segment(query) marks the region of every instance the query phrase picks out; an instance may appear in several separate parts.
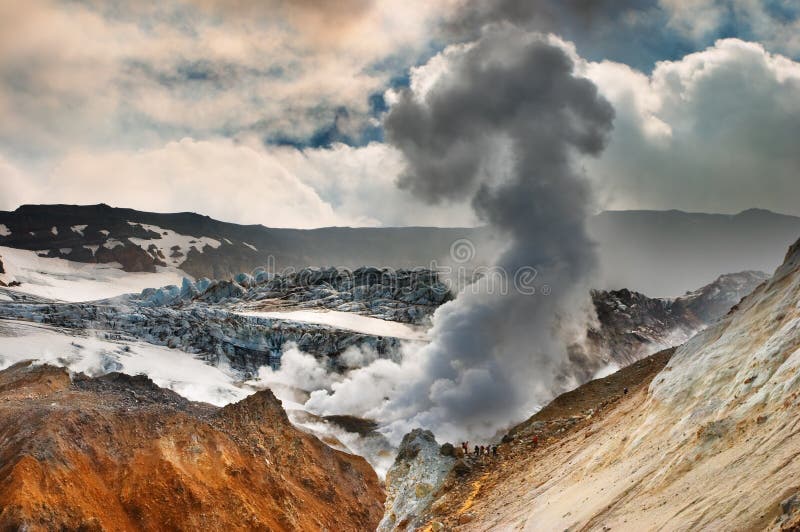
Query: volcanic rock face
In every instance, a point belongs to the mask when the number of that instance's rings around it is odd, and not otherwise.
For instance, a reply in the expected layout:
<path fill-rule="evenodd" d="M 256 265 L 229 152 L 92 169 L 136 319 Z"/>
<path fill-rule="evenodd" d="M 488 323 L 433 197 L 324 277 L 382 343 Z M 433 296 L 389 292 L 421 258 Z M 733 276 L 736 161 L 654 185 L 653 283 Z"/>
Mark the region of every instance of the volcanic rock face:
<path fill-rule="evenodd" d="M 4 529 L 35 530 L 152 530 L 175 529 L 206 530 L 372 530 L 382 515 L 383 492 L 377 477 L 364 459 L 331 449 L 312 436 L 291 427 L 280 404 L 269 391 L 259 392 L 238 403 L 219 409 L 206 404 L 190 402 L 169 391 L 157 387 L 147 378 L 112 374 L 94 379 L 78 375 L 71 379 L 66 370 L 22 363 L 0 372 L 0 433 L 4 435 L 0 447 L 0 526 Z"/>
<path fill-rule="evenodd" d="M 513 440 L 500 447 L 507 459 L 484 476 L 468 478 L 474 489 L 452 492 L 446 501 L 433 503 L 438 512 L 430 518 L 441 525 L 462 523 L 462 530 L 514 529 L 529 530 L 709 529 L 722 530 L 797 530 L 800 522 L 798 479 L 800 475 L 800 377 L 800 242 L 791 249 L 784 263 L 770 280 L 759 287 L 724 318 L 693 337 L 670 357 L 644 359 L 654 371 L 643 371 L 644 385 L 625 384 L 621 394 L 614 376 L 586 385 L 571 396 L 564 396 L 512 432 Z M 463 524 L 460 516 L 469 509 L 470 521 Z M 624 375 L 637 368 L 635 364 L 619 372 Z M 532 443 L 532 434 L 540 435 L 538 447 Z M 565 417 L 568 423 L 552 424 Z"/>
<path fill-rule="evenodd" d="M 745 296 L 770 277 L 762 272 L 747 271 L 738 273 L 722 275 L 710 284 L 676 299 L 658 299 L 625 289 L 613 291 L 592 291 L 592 297 L 599 325 L 588 330 L 589 350 L 606 354 L 610 360 L 620 366 L 624 366 L 660 350 L 682 344 L 695 333 L 722 317 Z"/>
<path fill-rule="evenodd" d="M 395 462 L 386 474 L 387 496 L 385 515 L 378 527 L 379 531 L 415 529 L 419 524 L 423 513 L 431 503 L 455 461 L 454 457 L 443 455 L 434 435 L 429 431 L 417 429 L 404 436 Z"/>

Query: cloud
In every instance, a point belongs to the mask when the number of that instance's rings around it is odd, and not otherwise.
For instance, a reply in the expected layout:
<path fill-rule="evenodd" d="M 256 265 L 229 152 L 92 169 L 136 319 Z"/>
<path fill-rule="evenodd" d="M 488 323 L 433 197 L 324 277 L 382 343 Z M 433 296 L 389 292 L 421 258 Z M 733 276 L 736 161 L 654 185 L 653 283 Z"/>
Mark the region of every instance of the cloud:
<path fill-rule="evenodd" d="M 375 224 L 374 220 L 342 217 L 310 187 L 285 168 L 280 161 L 260 145 L 240 144 L 228 139 L 200 141 L 186 138 L 151 150 L 130 151 L 124 150 L 97 152 L 74 150 L 40 178 L 30 177 L 24 179 L 29 186 L 38 185 L 35 196 L 39 202 L 60 202 L 84 204 L 106 202 L 121 206 L 160 212 L 197 211 L 219 219 L 244 223 L 265 223 L 275 226 L 304 227 Z M 4 196 L 6 188 L 14 195 L 14 186 L 3 182 Z"/>
<path fill-rule="evenodd" d="M 194 211 L 225 221 L 241 223 L 260 223 L 275 227 L 361 226 L 422 224 L 471 226 L 475 219 L 468 208 L 456 206 L 444 209 L 421 204 L 408 193 L 396 190 L 395 181 L 403 167 L 401 156 L 391 146 L 375 143 L 359 148 L 338 144 L 328 149 L 297 149 L 289 147 L 266 147 L 254 138 L 249 142 L 220 138 L 199 140 L 186 137 L 151 149 L 131 150 L 127 149 L 103 150 L 73 149 L 50 165 L 28 165 L 0 157 L 0 209 L 11 210 L 23 203 L 69 203 L 86 204 L 103 202 L 114 205 L 160 212 Z"/>
<path fill-rule="evenodd" d="M 703 51 L 688 55 L 679 60 L 660 63 L 649 76 L 623 65 L 607 62 L 586 64 L 586 75 L 595 81 L 617 111 L 615 130 L 610 145 L 602 157 L 585 163 L 602 196 L 604 206 L 612 208 L 631 208 L 678 209 L 706 212 L 737 212 L 754 206 L 790 213 L 800 213 L 794 198 L 800 196 L 800 154 L 795 145 L 800 132 L 800 63 L 766 51 L 762 45 L 727 38 Z"/>
<path fill-rule="evenodd" d="M 575 43 L 582 56 L 592 60 L 610 60 L 624 63 L 649 72 L 658 61 L 675 59 L 709 45 L 720 37 L 733 37 L 762 42 L 770 50 L 796 56 L 800 50 L 800 8 L 791 0 L 500 0 L 489 2 L 481 0 L 462 0 L 460 8 L 451 11 L 445 33 L 452 38 L 474 37 L 485 24 L 503 22 L 534 31 L 551 32 Z"/>
<path fill-rule="evenodd" d="M 199 0 L 165 4 L 36 0 L 22 4 L 5 2 L 0 8 L 0 111 L 5 119 L 0 123 L 0 145 L 16 157 L 45 158 L 78 147 L 90 148 L 151 147 L 186 136 L 201 138 L 258 134 L 264 139 L 305 138 L 332 124 L 345 108 L 355 130 L 371 125 L 370 96 L 383 91 L 389 81 L 428 49 L 426 34 L 444 5 L 416 0 L 391 4 L 357 0 L 342 2 L 292 2 L 275 0 L 267 2 Z"/>
<path fill-rule="evenodd" d="M 669 17 L 669 26 L 701 43 L 720 36 L 720 32 L 725 28 L 733 28 L 737 36 L 759 41 L 772 50 L 794 56 L 800 52 L 800 7 L 791 0 L 687 0 L 659 0 Z"/>

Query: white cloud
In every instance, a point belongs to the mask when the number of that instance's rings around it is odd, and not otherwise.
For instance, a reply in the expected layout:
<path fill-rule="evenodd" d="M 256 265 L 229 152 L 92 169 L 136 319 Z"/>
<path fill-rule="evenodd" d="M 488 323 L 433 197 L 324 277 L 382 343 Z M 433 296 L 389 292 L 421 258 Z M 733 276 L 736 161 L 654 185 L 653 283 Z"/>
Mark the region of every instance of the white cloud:
<path fill-rule="evenodd" d="M 239 144 L 227 139 L 200 141 L 187 138 L 152 150 L 130 151 L 124 150 L 99 152 L 73 151 L 42 177 L 28 176 L 23 180 L 31 187 L 39 185 L 34 195 L 39 202 L 52 203 L 56 202 L 81 204 L 105 202 L 128 207 L 159 212 L 196 211 L 219 219 L 247 223 L 263 223 L 274 226 L 307 227 L 334 225 L 360 225 L 374 222 L 366 219 L 342 217 L 310 187 L 289 171 L 273 156 L 261 147 Z"/>
<path fill-rule="evenodd" d="M 714 46 L 676 61 L 658 63 L 652 74 L 647 76 L 626 66 L 607 62 L 585 64 L 586 73 L 613 104 L 617 115 L 611 143 L 599 160 L 584 162 L 603 197 L 606 208 L 634 208 L 679 209 L 712 212 L 734 212 L 753 207 L 761 207 L 788 213 L 800 213 L 795 200 L 800 194 L 800 152 L 796 149 L 800 131 L 800 64 L 785 57 L 769 53 L 760 45 L 735 39 L 719 40 Z"/>
<path fill-rule="evenodd" d="M 668 25 L 697 42 L 719 34 L 721 29 L 728 25 L 736 27 L 740 34 L 748 33 L 766 45 L 769 49 L 792 55 L 800 53 L 800 18 L 796 18 L 797 7 L 792 0 L 783 0 L 783 4 L 769 0 L 727 0 L 722 2 L 718 0 L 659 0 L 660 5 L 668 13 Z M 787 13 L 795 13 L 795 17 L 778 15 L 775 10 L 783 10 Z"/>
<path fill-rule="evenodd" d="M 469 225 L 473 218 L 466 207 L 439 208 L 417 204 L 409 194 L 393 184 L 402 167 L 402 159 L 392 148 L 378 142 L 359 149 L 339 144 L 329 149 L 308 149 L 303 151 L 288 147 L 265 147 L 258 142 L 239 142 L 222 138 L 203 140 L 184 138 L 152 149 L 96 151 L 73 149 L 49 168 L 38 166 L 24 168 L 0 157 L 0 209 L 12 209 L 23 203 L 66 203 L 87 204 L 104 202 L 114 205 L 159 212 L 194 211 L 222 220 L 240 223 L 260 223 L 274 227 L 294 227 L 404 225 Z"/>
<path fill-rule="evenodd" d="M 145 3 L 70 2 L 55 0 L 35 0 L 23 3 L 4 2 L 0 9 L 0 146 L 28 155 L 62 153 L 73 147 L 150 147 L 180 136 L 204 138 L 215 135 L 233 136 L 244 133 L 302 138 L 332 123 L 338 108 L 347 107 L 352 120 L 363 124 L 368 118 L 370 94 L 382 91 L 389 79 L 415 60 L 425 49 L 432 24 L 447 4 L 415 0 L 399 2 L 348 1 L 347 6 L 339 2 L 220 2 L 216 0 L 189 0 L 167 4 Z M 374 67 L 389 56 L 397 59 L 394 69 Z"/>

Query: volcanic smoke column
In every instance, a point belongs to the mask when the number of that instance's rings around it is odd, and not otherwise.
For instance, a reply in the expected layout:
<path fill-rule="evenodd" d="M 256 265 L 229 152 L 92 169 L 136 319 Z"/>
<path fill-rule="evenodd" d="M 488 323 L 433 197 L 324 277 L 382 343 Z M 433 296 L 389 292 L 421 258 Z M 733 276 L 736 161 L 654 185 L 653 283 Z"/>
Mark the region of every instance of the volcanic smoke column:
<path fill-rule="evenodd" d="M 485 29 L 477 42 L 452 46 L 413 74 L 411 88 L 399 93 L 384 122 L 388 141 L 403 152 L 408 165 L 398 184 L 428 203 L 470 201 L 475 213 L 509 243 L 495 263 L 513 277 L 511 290 L 505 295 L 480 284 L 476 292 L 467 291 L 435 313 L 432 342 L 417 355 L 416 379 L 384 407 L 384 414 L 395 416 L 394 433 L 420 425 L 451 439 L 460 435 L 485 436 L 530 414 L 530 408 L 558 392 L 557 379 L 569 365 L 565 347 L 554 335 L 555 320 L 585 296 L 589 277 L 596 267 L 596 256 L 585 226 L 592 204 L 589 184 L 575 164 L 576 155 L 598 155 L 604 147 L 614 119 L 613 109 L 590 80 L 577 76 L 569 48 L 558 39 L 504 25 Z M 538 273 L 535 281 L 552 287 L 550 295 L 513 290 L 514 273 L 520 281 L 533 267 Z"/>

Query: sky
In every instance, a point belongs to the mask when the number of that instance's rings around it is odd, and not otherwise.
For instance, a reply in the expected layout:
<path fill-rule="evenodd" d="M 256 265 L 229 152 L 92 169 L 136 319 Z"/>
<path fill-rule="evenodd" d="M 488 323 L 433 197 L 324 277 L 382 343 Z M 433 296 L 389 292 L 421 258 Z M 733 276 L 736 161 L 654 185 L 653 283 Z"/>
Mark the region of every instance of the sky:
<path fill-rule="evenodd" d="M 464 57 L 494 35 L 514 36 L 491 47 L 495 63 L 517 69 L 516 43 L 540 37 L 564 52 L 577 76 L 590 81 L 613 110 L 602 150 L 579 150 L 574 156 L 591 184 L 591 209 L 669 209 L 732 213 L 753 207 L 800 215 L 800 149 L 800 5 L 793 0 L 236 0 L 188 0 L 127 2 L 112 0 L 33 0 L 0 3 L 0 209 L 10 210 L 24 203 L 101 203 L 161 212 L 194 211 L 227 221 L 282 227 L 429 225 L 471 225 L 480 222 L 479 197 L 457 174 L 470 153 L 458 153 L 440 165 L 436 153 L 445 132 L 434 123 L 427 129 L 414 122 L 412 102 L 447 113 L 446 122 L 468 128 L 493 156 L 481 159 L 481 170 L 500 180 L 522 155 L 504 147 L 490 118 L 461 106 L 482 105 L 484 98 L 457 100 L 475 88 L 453 86 L 480 78 L 464 74 Z M 408 175 L 422 165 L 448 189 L 446 195 L 434 186 L 422 191 Z M 487 102 L 498 96 L 488 82 L 481 93 Z"/>

